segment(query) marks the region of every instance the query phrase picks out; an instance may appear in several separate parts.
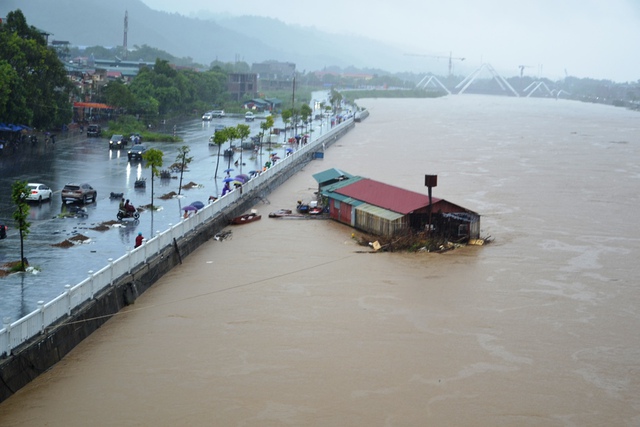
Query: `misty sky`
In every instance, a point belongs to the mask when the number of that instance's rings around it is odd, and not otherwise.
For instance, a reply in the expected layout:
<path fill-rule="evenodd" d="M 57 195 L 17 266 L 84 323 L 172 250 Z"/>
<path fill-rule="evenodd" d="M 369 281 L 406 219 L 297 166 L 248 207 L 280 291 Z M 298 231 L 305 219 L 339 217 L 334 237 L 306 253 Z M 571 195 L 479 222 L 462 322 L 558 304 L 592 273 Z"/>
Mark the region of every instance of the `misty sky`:
<path fill-rule="evenodd" d="M 217 0 L 141 0 L 151 8 L 196 17 L 201 10 L 238 15 L 256 15 L 277 18 L 286 23 L 315 27 L 328 32 L 361 35 L 401 46 L 408 53 L 442 56 L 465 57 L 464 66 L 472 70 L 487 62 L 506 77 L 519 75 L 519 65 L 526 65 L 525 74 L 557 80 L 567 75 L 583 78 L 608 79 L 620 82 L 640 80 L 640 0 L 406 0 L 386 1 L 356 0 L 322 0 L 313 2 L 296 0 L 243 0 L 239 1 Z M 446 73 L 447 61 L 443 60 L 442 70 L 427 70 L 442 74 Z M 417 67 L 422 58 L 415 57 Z"/>

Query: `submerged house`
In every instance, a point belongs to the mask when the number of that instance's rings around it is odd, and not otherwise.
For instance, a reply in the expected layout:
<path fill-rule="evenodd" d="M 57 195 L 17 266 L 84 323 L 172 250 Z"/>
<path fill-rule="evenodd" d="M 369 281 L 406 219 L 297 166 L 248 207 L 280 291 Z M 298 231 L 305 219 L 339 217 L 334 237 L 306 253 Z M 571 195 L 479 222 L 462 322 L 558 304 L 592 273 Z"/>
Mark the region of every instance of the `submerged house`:
<path fill-rule="evenodd" d="M 407 190 L 370 179 L 346 174 L 335 168 L 313 175 L 319 185 L 319 190 L 329 208 L 329 214 L 332 219 L 349 225 L 357 229 L 379 236 L 391 236 L 411 230 L 422 231 L 431 227 L 432 233 L 456 240 L 475 239 L 480 237 L 480 214 L 443 199 L 432 197 L 431 204 L 427 195 Z"/>

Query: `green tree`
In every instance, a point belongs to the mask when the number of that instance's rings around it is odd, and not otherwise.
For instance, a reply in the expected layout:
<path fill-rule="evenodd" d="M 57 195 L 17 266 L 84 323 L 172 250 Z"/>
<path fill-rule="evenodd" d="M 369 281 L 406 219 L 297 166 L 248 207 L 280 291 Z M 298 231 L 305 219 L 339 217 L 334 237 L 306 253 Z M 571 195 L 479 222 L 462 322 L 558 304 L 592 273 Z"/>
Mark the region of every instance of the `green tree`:
<path fill-rule="evenodd" d="M 243 153 L 243 144 L 244 140 L 250 136 L 250 126 L 242 123 L 236 126 L 238 138 L 240 139 L 241 148 L 240 155 L 240 173 L 242 173 L 243 157 L 242 159 Z"/>
<path fill-rule="evenodd" d="M 284 125 L 284 137 L 285 143 L 287 140 L 286 135 L 286 131 L 289 123 L 290 123 L 293 113 L 291 109 L 287 109 L 282 111 L 281 115 Z"/>
<path fill-rule="evenodd" d="M 266 130 L 270 135 L 270 130 L 274 125 L 275 121 L 272 115 L 269 115 L 260 125 L 260 126 L 263 131 L 263 135 Z M 268 142 L 269 146 L 269 150 L 267 151 L 271 151 L 271 138 L 269 134 L 269 138 Z"/>
<path fill-rule="evenodd" d="M 227 133 L 227 137 L 230 144 L 229 149 L 232 149 L 232 143 L 235 139 L 239 138 L 239 134 L 237 128 L 235 127 L 228 127 L 223 130 Z M 232 156 L 228 156 L 228 167 L 230 167 Z"/>
<path fill-rule="evenodd" d="M 313 111 L 309 105 L 308 104 L 304 104 L 300 107 L 300 111 L 301 117 L 306 126 L 308 125 L 309 121 L 309 119 Z"/>
<path fill-rule="evenodd" d="M 72 87 L 63 64 L 58 58 L 55 49 L 47 46 L 45 36 L 33 26 L 28 26 L 25 18 L 20 9 L 7 14 L 6 23 L 0 25 L 0 80 L 0 86 L 12 88 L 8 93 L 0 95 L 0 101 L 4 101 L 0 111 L 4 112 L 2 121 L 27 124 L 40 128 L 58 127 L 70 121 L 72 112 L 70 101 Z M 10 72 L 7 65 L 13 70 Z"/>
<path fill-rule="evenodd" d="M 217 161 L 214 175 L 217 179 L 217 172 L 218 174 L 220 156 L 221 146 L 226 142 L 228 138 L 227 136 L 227 132 L 225 132 L 226 128 L 225 129 L 214 132 L 213 139 L 214 144 L 218 146 L 218 150 Z"/>
<path fill-rule="evenodd" d="M 190 152 L 190 147 L 185 145 L 178 149 L 178 154 L 176 158 L 176 163 L 180 163 L 181 166 L 180 171 L 179 189 L 178 194 L 179 196 L 181 194 L 181 190 L 183 178 L 183 174 L 186 167 L 193 161 L 193 157 L 188 155 Z"/>
<path fill-rule="evenodd" d="M 337 90 L 333 89 L 332 88 L 330 95 L 330 101 L 332 109 L 335 111 L 342 100 L 343 98 L 342 94 L 340 94 Z"/>
<path fill-rule="evenodd" d="M 14 204 L 16 205 L 16 209 L 13 214 L 13 218 L 16 224 L 20 234 L 20 262 L 17 268 L 20 271 L 25 271 L 28 262 L 24 256 L 24 240 L 30 231 L 30 224 L 27 220 L 29 214 L 30 208 L 26 201 L 27 196 L 29 192 L 28 186 L 26 181 L 16 181 L 12 186 L 12 193 L 11 197 Z"/>
<path fill-rule="evenodd" d="M 160 169 L 163 164 L 163 153 L 160 149 L 151 148 L 142 154 L 142 157 L 145 162 L 145 168 L 151 168 L 151 203 L 150 205 L 151 209 L 154 209 L 153 201 L 154 195 L 154 178 L 160 176 Z"/>
<path fill-rule="evenodd" d="M 103 92 L 107 104 L 114 107 L 123 109 L 130 112 L 135 111 L 136 107 L 136 98 L 128 86 L 124 84 L 121 80 L 114 80 L 106 85 Z"/>

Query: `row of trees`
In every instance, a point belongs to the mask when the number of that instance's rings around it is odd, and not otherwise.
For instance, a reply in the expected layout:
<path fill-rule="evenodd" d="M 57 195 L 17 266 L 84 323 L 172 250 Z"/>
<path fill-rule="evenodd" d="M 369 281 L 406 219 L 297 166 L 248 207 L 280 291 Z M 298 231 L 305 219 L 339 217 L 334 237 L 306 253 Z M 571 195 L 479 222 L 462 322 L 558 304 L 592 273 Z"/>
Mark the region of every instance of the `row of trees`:
<path fill-rule="evenodd" d="M 153 69 L 143 67 L 130 84 L 126 84 L 118 80 L 108 83 L 102 93 L 104 99 L 98 100 L 123 110 L 129 114 L 139 114 L 147 116 L 155 116 L 195 110 L 200 111 L 210 109 L 212 105 L 219 105 L 224 103 L 226 93 L 227 73 L 217 69 L 203 72 L 188 70 L 175 70 L 166 60 L 156 59 Z"/>
<path fill-rule="evenodd" d="M 28 26 L 25 18 L 21 11 L 9 12 L 6 21 L 0 25 L 0 119 L 9 123 L 30 125 L 39 128 L 57 127 L 71 122 L 72 112 L 70 100 L 73 87 L 69 81 L 64 66 L 53 49 L 48 47 L 45 36 L 33 26 Z"/>

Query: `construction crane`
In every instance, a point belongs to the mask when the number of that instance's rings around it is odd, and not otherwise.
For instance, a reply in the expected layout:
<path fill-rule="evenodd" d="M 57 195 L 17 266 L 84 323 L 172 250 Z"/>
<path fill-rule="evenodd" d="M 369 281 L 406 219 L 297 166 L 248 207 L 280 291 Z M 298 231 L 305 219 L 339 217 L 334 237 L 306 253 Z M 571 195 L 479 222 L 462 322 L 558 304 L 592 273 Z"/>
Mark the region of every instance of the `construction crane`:
<path fill-rule="evenodd" d="M 448 59 L 448 75 L 450 76 L 452 75 L 453 67 L 453 60 L 465 61 L 465 57 L 453 57 L 451 51 L 449 57 L 445 56 L 432 55 L 420 54 L 404 54 L 407 56 L 415 56 L 432 58 L 441 59 Z"/>
<path fill-rule="evenodd" d="M 519 65 L 518 67 L 520 70 L 520 75 L 521 79 L 523 77 L 523 73 L 525 68 L 531 68 L 534 66 L 523 65 Z"/>

